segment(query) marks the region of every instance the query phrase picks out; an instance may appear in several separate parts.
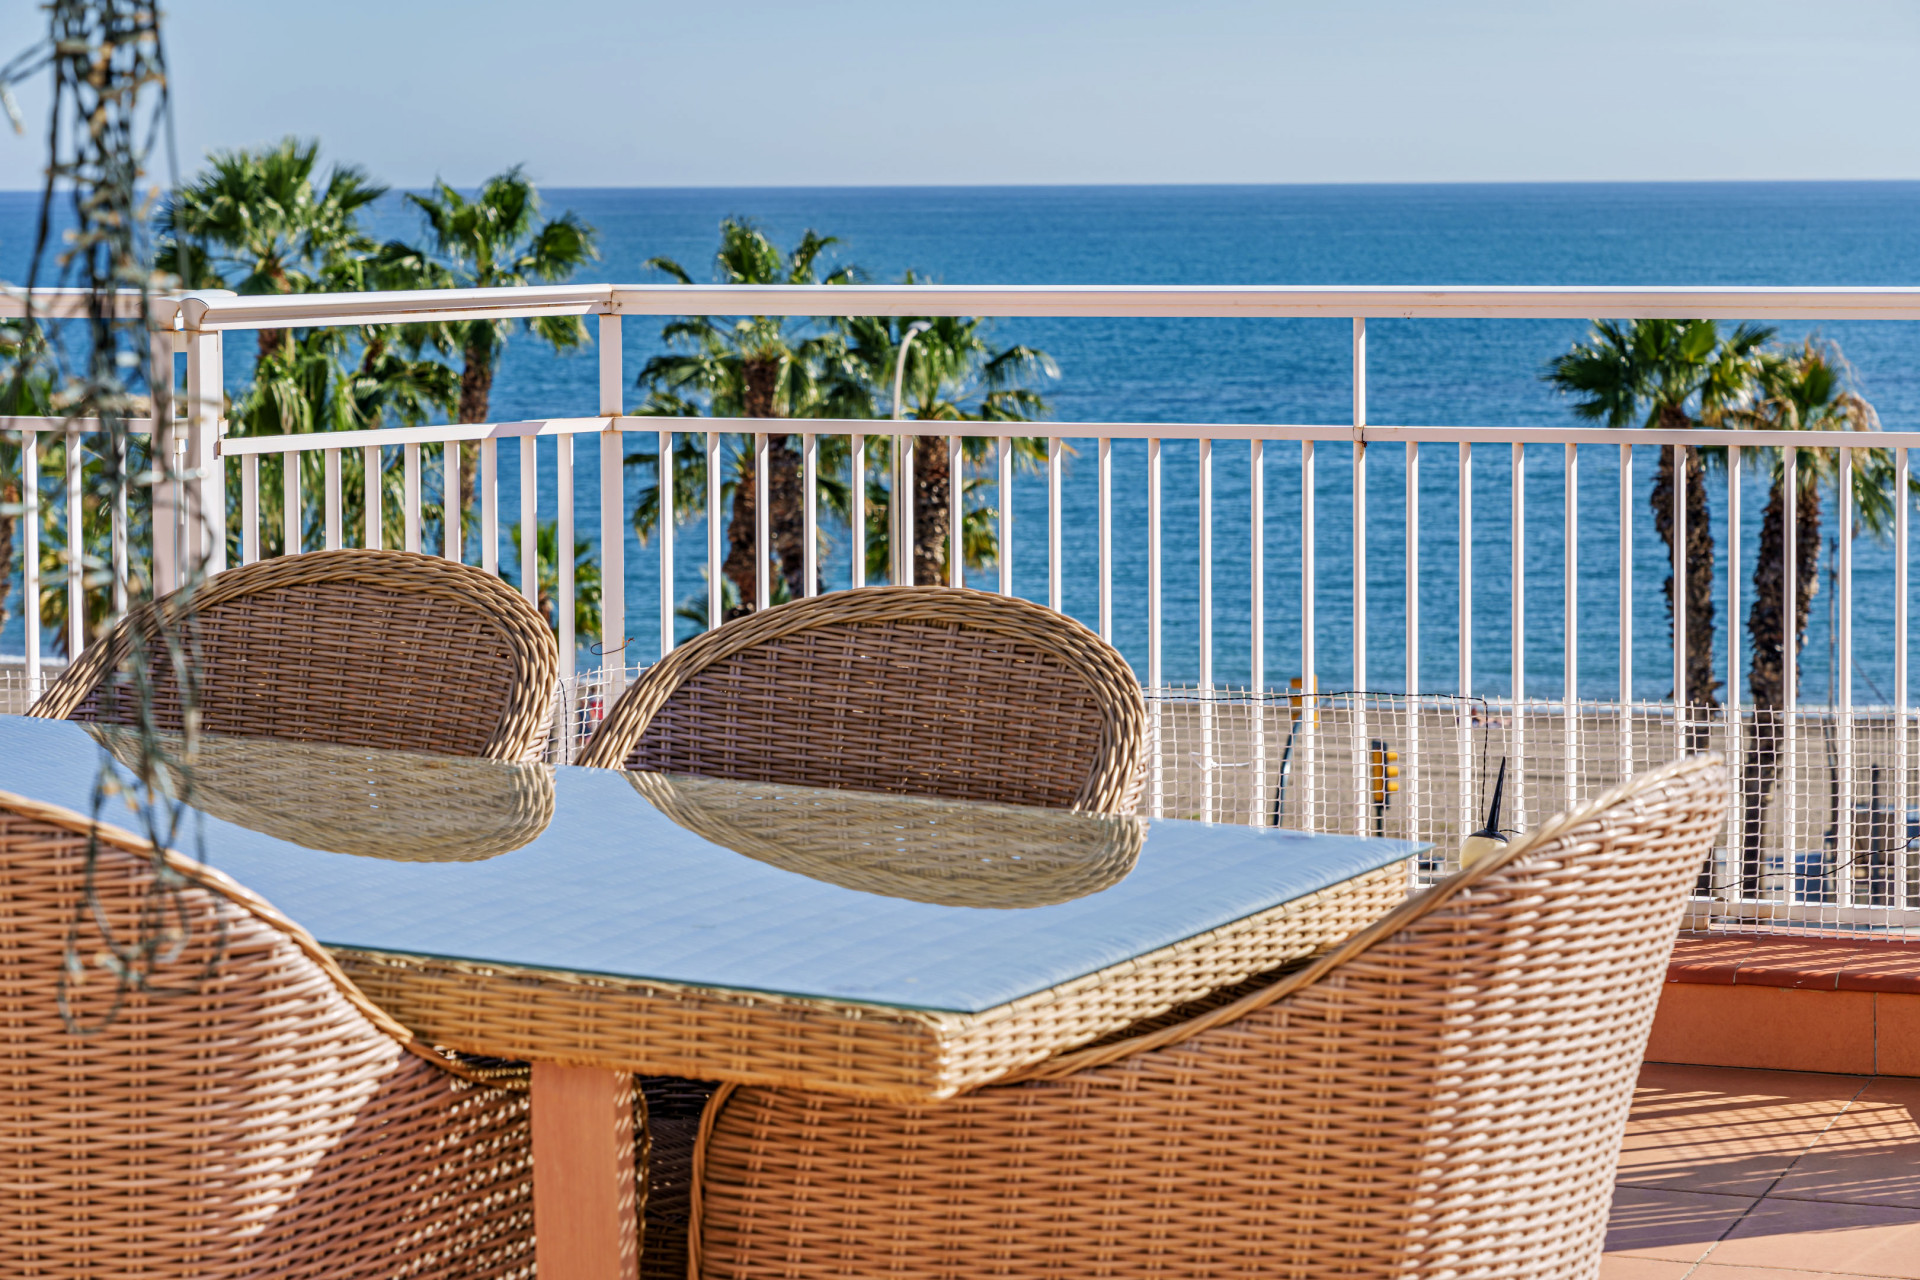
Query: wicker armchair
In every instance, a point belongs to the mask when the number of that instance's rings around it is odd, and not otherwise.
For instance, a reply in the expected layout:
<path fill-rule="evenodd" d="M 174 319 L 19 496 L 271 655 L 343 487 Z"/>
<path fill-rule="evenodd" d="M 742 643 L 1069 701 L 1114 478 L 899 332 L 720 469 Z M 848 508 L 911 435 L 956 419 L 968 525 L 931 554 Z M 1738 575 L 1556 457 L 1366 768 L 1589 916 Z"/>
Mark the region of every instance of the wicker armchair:
<path fill-rule="evenodd" d="M 121 672 L 136 629 L 153 638 L 161 615 L 171 619 L 198 656 L 200 726 L 207 732 L 505 759 L 537 758 L 543 749 L 558 667 L 557 643 L 537 610 L 494 575 L 437 557 L 385 550 L 335 550 L 284 556 L 226 570 L 187 593 L 175 593 L 128 616 L 109 638 L 93 646 L 36 702 L 29 715 L 120 724 L 132 722 L 132 693 Z M 154 661 L 156 713 L 161 729 L 181 728 L 181 697 L 169 662 Z"/>
<path fill-rule="evenodd" d="M 1145 767 L 1145 710 L 1135 678 L 1118 652 L 1077 622 L 1027 601 L 962 588 L 876 587 L 799 600 L 741 618 L 691 641 L 651 668 L 627 691 L 601 724 L 578 762 L 596 766 L 1104 812 L 1128 812 L 1137 804 Z"/>
<path fill-rule="evenodd" d="M 900 1104 L 766 1088 L 721 1089 L 705 1109 L 692 1169 L 695 1275 L 707 1277 L 917 1277 L 1468 1276 L 1592 1278 L 1596 1273 L 1626 1112 L 1686 892 L 1725 818 L 1725 767 L 1718 758 L 1699 758 L 1646 775 L 1419 896 L 1310 967 L 1148 1030 L 1056 1058 L 1016 1082 L 937 1104 Z"/>
<path fill-rule="evenodd" d="M 1 1050 L 0 1129 L 8 1156 L 7 1193 L 0 1201 L 0 1275 L 393 1278 L 526 1277 L 534 1262 L 528 1098 L 481 1082 L 414 1045 L 409 1034 L 366 1000 L 310 936 L 225 877 L 182 858 L 165 859 L 185 880 L 161 884 L 148 845 L 133 835 L 102 827 L 90 856 L 90 823 L 78 815 L 0 793 L 0 1016 L 9 1030 Z M 124 944 L 144 922 L 176 929 L 145 990 L 124 990 L 103 963 L 105 927 Z M 60 1013 L 63 961 L 71 954 L 83 965 L 64 982 L 72 1028 Z"/>

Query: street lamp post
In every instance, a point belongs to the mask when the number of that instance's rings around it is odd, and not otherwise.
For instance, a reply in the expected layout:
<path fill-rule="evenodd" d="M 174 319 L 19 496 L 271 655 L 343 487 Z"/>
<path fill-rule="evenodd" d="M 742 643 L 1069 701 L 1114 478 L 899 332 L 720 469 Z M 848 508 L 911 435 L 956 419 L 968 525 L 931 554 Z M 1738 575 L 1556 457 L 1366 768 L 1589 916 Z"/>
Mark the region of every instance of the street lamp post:
<path fill-rule="evenodd" d="M 914 519 L 913 497 L 914 465 L 911 435 L 894 435 L 892 453 L 892 493 L 890 501 L 889 535 L 892 567 L 891 582 L 900 585 L 913 585 Z M 932 327 L 930 321 L 917 321 L 904 331 L 897 354 L 892 397 L 892 420 L 903 420 L 903 389 L 905 365 L 909 349 L 915 336 Z"/>

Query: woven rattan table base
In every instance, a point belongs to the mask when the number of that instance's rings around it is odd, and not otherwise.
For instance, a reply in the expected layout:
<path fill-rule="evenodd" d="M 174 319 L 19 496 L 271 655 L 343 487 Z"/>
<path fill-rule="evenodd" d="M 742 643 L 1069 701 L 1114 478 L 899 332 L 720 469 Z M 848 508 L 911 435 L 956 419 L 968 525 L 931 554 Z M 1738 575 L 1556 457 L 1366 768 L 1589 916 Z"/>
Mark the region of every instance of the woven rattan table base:
<path fill-rule="evenodd" d="M 977 1014 L 956 1014 L 335 948 L 337 959 L 370 999 L 423 1038 L 467 1053 L 598 1065 L 647 1074 L 783 1086 L 904 1099 L 946 1098 L 1194 1001 L 1267 970 L 1322 953 L 1401 903 L 1407 892 L 1406 864 L 1394 864 L 1063 985 Z"/>

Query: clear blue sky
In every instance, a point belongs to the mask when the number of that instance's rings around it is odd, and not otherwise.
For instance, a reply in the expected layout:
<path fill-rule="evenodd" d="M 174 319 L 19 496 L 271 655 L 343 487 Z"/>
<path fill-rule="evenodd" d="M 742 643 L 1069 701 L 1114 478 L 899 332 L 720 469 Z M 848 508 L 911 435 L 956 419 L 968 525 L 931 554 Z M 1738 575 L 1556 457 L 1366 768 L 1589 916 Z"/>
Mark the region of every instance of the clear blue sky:
<path fill-rule="evenodd" d="M 172 0 L 168 6 L 183 166 L 190 171 L 209 148 L 256 144 L 289 132 L 320 137 L 329 155 L 359 161 L 387 183 L 416 186 L 438 175 L 463 186 L 518 160 L 548 186 L 667 186 L 1920 178 L 1920 5 L 1910 0 L 1467 0 L 1446 4 L 1391 0 L 1187 0 L 1147 5 L 1129 0 L 684 0 L 669 5 L 638 0 Z M 44 95 L 27 92 L 28 137 L 0 142 L 0 189 L 37 186 Z M 0 48 L 20 48 L 43 18 L 37 6 L 17 0 L 0 13 Z"/>

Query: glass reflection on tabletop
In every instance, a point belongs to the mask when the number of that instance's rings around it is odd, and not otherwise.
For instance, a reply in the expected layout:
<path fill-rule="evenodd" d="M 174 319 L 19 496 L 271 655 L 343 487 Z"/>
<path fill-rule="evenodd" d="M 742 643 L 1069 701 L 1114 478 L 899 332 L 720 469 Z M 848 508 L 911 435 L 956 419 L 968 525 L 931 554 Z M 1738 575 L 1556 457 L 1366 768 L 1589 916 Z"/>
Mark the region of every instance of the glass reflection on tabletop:
<path fill-rule="evenodd" d="M 1146 820 L 1130 815 L 1095 815 L 1029 807 L 629 771 L 632 786 L 667 817 L 701 837 L 764 863 L 845 888 L 937 905 L 991 908 L 1040 907 L 1083 897 L 1117 884 L 1133 869 L 1145 839 Z"/>
<path fill-rule="evenodd" d="M 298 742 L 271 738 L 202 735 L 191 758 L 183 755 L 184 741 L 177 735 L 162 735 L 174 776 L 159 780 L 164 791 L 177 797 L 189 780 L 192 806 L 208 815 L 309 849 L 410 862 L 481 861 L 520 848 L 539 836 L 554 818 L 555 794 L 551 770 L 543 765 Z M 89 723 L 85 728 L 124 765 L 134 769 L 139 758 L 137 733 L 131 729 Z"/>

